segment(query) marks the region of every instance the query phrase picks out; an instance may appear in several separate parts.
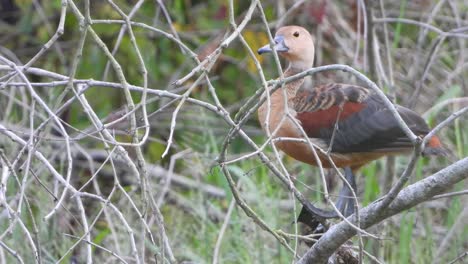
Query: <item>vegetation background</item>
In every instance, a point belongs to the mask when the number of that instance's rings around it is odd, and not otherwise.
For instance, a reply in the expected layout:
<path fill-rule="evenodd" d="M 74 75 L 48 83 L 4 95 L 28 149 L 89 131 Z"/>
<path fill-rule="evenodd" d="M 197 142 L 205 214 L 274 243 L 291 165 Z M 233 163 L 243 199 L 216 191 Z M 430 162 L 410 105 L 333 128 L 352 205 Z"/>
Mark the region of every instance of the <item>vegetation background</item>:
<path fill-rule="evenodd" d="M 232 14 L 229 1 L 172 0 L 168 1 L 104 0 L 82 1 L 0 0 L 0 141 L 1 167 L 0 262 L 83 263 L 92 259 L 97 263 L 154 263 L 158 260 L 192 263 L 292 263 L 295 255 L 236 206 L 229 184 L 217 163 L 230 126 L 219 112 L 209 110 L 201 104 L 221 105 L 232 118 L 253 94 L 262 88 L 261 75 L 247 45 L 254 51 L 270 41 L 262 15 L 264 15 L 272 33 L 278 25 L 295 24 L 306 27 L 316 38 L 316 66 L 339 63 L 347 64 L 366 74 L 398 103 L 416 110 L 433 126 L 468 104 L 468 2 L 463 0 L 373 1 L 348 0 L 344 1 L 234 1 Z M 381 239 L 364 238 L 365 263 L 449 263 L 467 261 L 468 237 L 466 196 L 454 195 L 425 202 L 368 230 Z M 308 247 L 297 239 L 295 221 L 300 205 L 254 154 L 227 166 L 244 200 L 268 226 L 289 239 L 288 244 L 301 255 Z M 408 156 L 375 161 L 361 170 L 358 180 L 360 202 L 365 206 L 386 193 L 408 164 Z M 420 159 L 409 182 L 415 182 L 466 156 L 468 152 L 468 121 L 466 113 L 438 133 L 453 154 L 447 158 Z M 318 205 L 325 208 L 318 169 L 285 157 L 282 161 L 299 189 Z M 338 82 L 359 83 L 351 74 L 333 71 L 313 75 L 313 83 Z M 254 152 L 242 137 L 234 137 L 227 150 L 227 161 Z M 254 116 L 241 128 L 260 146 L 266 140 Z M 278 72 L 272 57 L 255 56 L 268 80 L 277 78 Z M 330 171 L 327 181 L 334 194 L 340 188 L 338 178 Z M 23 78 L 14 74 L 13 65 L 30 67 Z M 230 13 L 241 30 L 241 36 L 233 35 Z M 452 190 L 467 194 L 465 181 L 457 184 Z M 122 75 L 128 84 L 144 88 L 129 91 L 123 86 Z M 196 60 L 205 61 L 207 70 L 199 70 Z M 264 152 L 278 164 L 268 146 Z M 133 21 L 131 32 L 124 23 Z M 143 137 L 147 140 L 141 146 L 137 144 Z M 24 78 L 33 84 L 29 90 Z M 103 130 L 98 121 L 108 125 Z M 150 129 L 146 130 L 145 115 Z"/>

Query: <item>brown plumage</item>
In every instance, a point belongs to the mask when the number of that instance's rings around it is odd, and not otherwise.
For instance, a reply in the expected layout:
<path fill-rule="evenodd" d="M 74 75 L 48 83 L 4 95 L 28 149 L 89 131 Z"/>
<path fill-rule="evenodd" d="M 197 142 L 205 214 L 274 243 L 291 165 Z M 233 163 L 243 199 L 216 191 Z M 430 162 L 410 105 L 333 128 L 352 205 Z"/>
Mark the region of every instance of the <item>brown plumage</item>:
<path fill-rule="evenodd" d="M 337 167 L 345 169 L 345 177 L 351 181 L 352 186 L 355 186 L 354 177 L 352 172 L 371 161 L 386 155 L 406 153 L 413 149 L 413 144 L 407 137 L 390 111 L 379 96 L 366 88 L 354 85 L 334 83 L 318 86 L 306 91 L 298 93 L 299 88 L 303 85 L 305 79 L 299 79 L 285 85 L 285 91 L 279 89 L 272 93 L 270 97 L 258 110 L 258 117 L 263 129 L 272 134 L 273 138 L 283 137 L 296 138 L 303 138 L 302 129 L 313 144 L 326 151 L 331 150 L 329 156 Z M 302 27 L 296 26 L 287 26 L 279 29 L 276 34 L 274 48 L 280 56 L 286 59 L 290 63 L 283 76 L 288 77 L 311 68 L 314 60 L 314 46 L 310 33 Z M 283 140 L 275 142 L 276 146 L 294 159 L 316 166 L 317 161 L 310 146 L 305 142 Z M 425 136 L 430 130 L 425 121 L 415 112 L 407 108 L 396 105 L 396 109 L 409 128 L 418 136 Z M 435 135 L 429 141 L 423 154 L 434 155 L 440 155 L 446 153 L 439 140 Z M 347 201 L 340 201 L 340 211 L 347 215 L 352 213 L 353 202 L 348 197 Z M 330 214 L 322 214 L 320 210 L 308 205 L 306 210 L 310 214 L 324 218 L 335 217 Z M 319 158 L 323 167 L 328 168 L 333 167 L 327 156 L 318 152 Z M 269 44 L 257 50 L 259 54 L 273 52 Z M 349 192 L 344 188 L 340 194 L 350 196 Z M 302 211 L 300 219 L 304 220 L 306 212 Z M 300 128 L 295 123 L 300 124 Z"/>
<path fill-rule="evenodd" d="M 287 111 L 297 120 L 313 143 L 327 150 L 332 145 L 330 155 L 337 167 L 345 167 L 349 166 L 355 169 L 371 161 L 386 155 L 405 153 L 412 150 L 413 146 L 410 140 L 406 136 L 389 110 L 378 96 L 366 88 L 354 85 L 334 83 L 314 87 L 312 91 L 297 92 L 305 80 L 301 79 L 285 85 L 286 93 L 279 89 L 272 94 L 269 107 L 266 101 L 258 110 L 259 120 L 263 128 L 268 122 L 270 133 L 278 129 L 274 137 L 284 137 L 303 138 L 301 131 L 291 120 L 285 119 L 281 121 Z M 295 26 L 288 26 L 279 29 L 275 39 L 276 43 L 275 48 L 281 56 L 288 60 L 290 64 L 283 76 L 288 77 L 312 67 L 314 52 L 312 39 L 308 31 L 301 27 Z M 280 149 L 293 158 L 312 165 L 317 164 L 311 149 L 306 143 L 286 141 L 275 143 Z M 409 109 L 396 105 L 397 110 L 412 131 L 419 136 L 423 136 L 430 131 L 424 120 L 416 113 Z M 434 136 L 429 142 L 426 154 L 443 154 L 443 149 L 438 138 Z M 324 167 L 332 167 L 326 157 L 320 156 Z M 268 45 L 259 50 L 259 54 L 270 51 Z M 335 132 L 334 141 L 330 142 L 336 124 L 338 128 Z M 266 120 L 268 108 L 270 109 L 270 119 Z M 287 103 L 285 104 L 285 93 Z"/>

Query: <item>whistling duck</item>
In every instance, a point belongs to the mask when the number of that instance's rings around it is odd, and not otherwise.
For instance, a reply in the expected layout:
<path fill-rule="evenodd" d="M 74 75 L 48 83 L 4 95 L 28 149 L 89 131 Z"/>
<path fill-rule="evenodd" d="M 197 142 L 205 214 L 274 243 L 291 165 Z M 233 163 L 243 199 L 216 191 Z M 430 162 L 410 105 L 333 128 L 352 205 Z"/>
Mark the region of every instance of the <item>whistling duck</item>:
<path fill-rule="evenodd" d="M 299 88 L 304 84 L 304 79 L 299 79 L 285 85 L 284 90 L 278 89 L 270 95 L 269 105 L 267 100 L 258 110 L 258 116 L 261 126 L 265 131 L 267 123 L 269 133 L 277 132 L 272 137 L 303 138 L 301 131 L 296 124 L 300 124 L 312 143 L 326 151 L 330 148 L 330 157 L 336 166 L 345 169 L 345 177 L 355 189 L 355 184 L 353 172 L 367 163 L 386 155 L 405 153 L 413 150 L 413 144 L 400 127 L 397 121 L 378 95 L 363 87 L 348 84 L 332 83 L 318 86 L 312 89 L 297 93 Z M 290 63 L 284 74 L 285 78 L 309 69 L 313 66 L 314 54 L 314 45 L 312 37 L 308 31 L 302 27 L 296 26 L 287 26 L 279 29 L 275 35 L 273 48 L 278 54 Z M 299 141 L 278 140 L 274 144 L 287 154 L 297 160 L 316 166 L 317 161 L 309 144 Z M 426 135 L 430 130 L 423 118 L 410 109 L 396 105 L 397 111 L 415 135 L 422 136 Z M 423 154 L 443 155 L 444 151 L 438 138 L 434 136 L 429 141 Z M 353 214 L 353 199 L 339 199 L 337 203 L 338 209 L 346 216 Z M 322 153 L 317 151 L 323 168 L 333 167 L 328 158 Z M 258 50 L 259 54 L 273 52 L 272 47 L 268 44 Z M 350 194 L 350 190 L 344 187 L 340 193 L 341 198 Z M 328 219 L 339 215 L 327 213 L 320 216 Z M 287 111 L 296 122 L 287 117 L 283 118 Z M 309 213 L 320 214 L 320 212 L 309 210 Z"/>

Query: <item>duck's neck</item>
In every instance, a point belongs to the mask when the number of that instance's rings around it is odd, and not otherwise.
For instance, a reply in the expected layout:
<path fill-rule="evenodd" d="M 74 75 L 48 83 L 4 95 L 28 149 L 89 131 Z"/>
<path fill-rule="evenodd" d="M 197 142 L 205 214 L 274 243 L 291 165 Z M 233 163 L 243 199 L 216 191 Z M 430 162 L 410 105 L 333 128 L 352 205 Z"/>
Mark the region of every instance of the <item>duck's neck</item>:
<path fill-rule="evenodd" d="M 298 79 L 293 81 L 286 84 L 285 85 L 286 91 L 287 89 L 288 97 L 290 98 L 294 97 L 297 91 L 301 86 L 304 82 L 304 78 L 300 78 Z M 290 65 L 283 74 L 285 79 L 286 78 L 297 74 L 303 71 L 303 70 L 296 68 L 292 67 L 292 65 Z M 278 93 L 276 92 L 281 91 L 281 89 L 279 89 L 274 93 Z"/>
<path fill-rule="evenodd" d="M 284 84 L 284 88 L 279 88 L 274 91 L 270 96 L 270 100 L 263 103 L 259 110 L 259 116 L 262 123 L 266 117 L 266 109 L 270 108 L 271 112 L 275 114 L 276 117 L 281 117 L 288 107 L 290 100 L 295 97 L 298 90 L 304 82 L 304 78 L 300 78 L 300 79 Z M 294 68 L 289 67 L 283 74 L 284 78 L 292 76 L 298 73 Z M 265 92 L 262 96 L 266 96 Z M 273 86 L 268 87 L 271 89 Z"/>
<path fill-rule="evenodd" d="M 299 68 L 293 67 L 292 65 L 288 65 L 290 66 L 285 70 L 284 75 L 286 77 L 292 76 L 299 73 L 303 71 Z"/>
<path fill-rule="evenodd" d="M 274 131 L 280 126 L 284 126 L 284 122 L 283 117 L 290 107 L 290 100 L 295 97 L 298 89 L 300 88 L 304 81 L 302 77 L 300 79 L 284 84 L 284 88 L 279 88 L 271 94 L 269 100 L 266 100 L 258 110 L 258 114 L 259 120 L 264 130 L 266 123 L 270 124 L 269 125 L 269 129 L 270 133 Z M 293 68 L 289 67 L 283 74 L 284 78 L 292 76 L 300 72 Z M 284 129 L 280 129 L 276 135 L 277 136 L 290 136 Z M 266 97 L 267 92 L 262 95 Z M 268 117 L 268 122 L 266 121 Z"/>

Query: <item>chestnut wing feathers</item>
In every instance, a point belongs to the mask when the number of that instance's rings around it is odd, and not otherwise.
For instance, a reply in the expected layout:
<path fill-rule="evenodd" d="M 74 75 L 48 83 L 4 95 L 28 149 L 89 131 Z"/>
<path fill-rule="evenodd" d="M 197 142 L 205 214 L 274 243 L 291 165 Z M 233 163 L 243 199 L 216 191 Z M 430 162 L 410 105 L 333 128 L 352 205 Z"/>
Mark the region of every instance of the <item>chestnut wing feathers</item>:
<path fill-rule="evenodd" d="M 309 137 L 319 138 L 332 145 L 332 151 L 339 153 L 364 152 L 400 152 L 412 148 L 412 143 L 399 126 L 397 121 L 378 95 L 372 93 L 363 87 L 341 84 L 330 84 L 318 87 L 313 91 L 300 93 L 294 99 L 294 107 L 297 113 L 297 117 Z M 416 135 L 423 135 L 429 132 L 428 126 L 420 116 L 411 110 L 400 106 L 396 106 L 402 118 Z M 337 118 L 338 119 L 337 128 L 332 143 L 331 141 Z"/>

